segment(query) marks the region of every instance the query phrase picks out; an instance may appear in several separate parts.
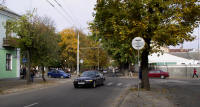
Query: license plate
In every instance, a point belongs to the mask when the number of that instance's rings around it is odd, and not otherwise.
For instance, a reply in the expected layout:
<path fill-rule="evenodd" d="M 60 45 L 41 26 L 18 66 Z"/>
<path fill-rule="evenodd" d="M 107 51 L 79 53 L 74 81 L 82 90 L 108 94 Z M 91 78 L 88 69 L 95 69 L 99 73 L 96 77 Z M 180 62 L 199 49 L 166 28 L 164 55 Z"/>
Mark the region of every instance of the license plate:
<path fill-rule="evenodd" d="M 86 84 L 83 82 L 78 82 L 78 84 Z"/>

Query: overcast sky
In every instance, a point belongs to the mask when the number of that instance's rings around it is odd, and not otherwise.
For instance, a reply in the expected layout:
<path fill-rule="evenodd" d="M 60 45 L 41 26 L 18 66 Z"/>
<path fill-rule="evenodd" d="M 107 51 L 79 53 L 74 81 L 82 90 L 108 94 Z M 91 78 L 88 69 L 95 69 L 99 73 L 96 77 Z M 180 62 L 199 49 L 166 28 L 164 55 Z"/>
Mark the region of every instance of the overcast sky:
<path fill-rule="evenodd" d="M 37 9 L 37 12 L 39 16 L 46 16 L 50 17 L 54 21 L 56 25 L 57 31 L 60 31 L 64 29 L 64 28 L 68 28 L 74 26 L 85 30 L 88 26 L 88 24 L 87 23 L 93 20 L 92 14 L 94 6 L 95 6 L 96 0 L 6 0 L 5 4 L 8 8 L 21 15 L 24 14 L 29 10 Z M 65 9 L 63 9 L 54 1 L 56 1 Z M 51 5 L 51 4 L 54 6 L 53 8 Z M 49 1 L 50 3 L 46 2 Z"/>
<path fill-rule="evenodd" d="M 21 15 L 26 13 L 26 11 L 31 9 L 32 11 L 35 7 L 37 10 L 37 12 L 39 16 L 47 16 L 49 17 L 55 22 L 57 31 L 61 31 L 62 29 L 71 27 L 74 26 L 83 29 L 85 33 L 89 31 L 87 30 L 86 30 L 88 26 L 88 23 L 92 21 L 93 19 L 92 13 L 95 11 L 93 10 L 96 3 L 96 0 L 56 0 L 57 2 L 61 4 L 61 5 L 64 9 L 64 11 L 56 4 L 55 0 L 6 0 L 6 2 L 5 4 L 8 8 Z M 197 39 L 192 42 L 186 43 L 184 43 L 183 47 L 186 48 L 198 48 L 198 41 L 199 29 L 195 29 L 193 35 L 198 37 L 197 38 Z M 51 3 L 54 7 L 53 7 L 46 1 L 50 1 Z"/>

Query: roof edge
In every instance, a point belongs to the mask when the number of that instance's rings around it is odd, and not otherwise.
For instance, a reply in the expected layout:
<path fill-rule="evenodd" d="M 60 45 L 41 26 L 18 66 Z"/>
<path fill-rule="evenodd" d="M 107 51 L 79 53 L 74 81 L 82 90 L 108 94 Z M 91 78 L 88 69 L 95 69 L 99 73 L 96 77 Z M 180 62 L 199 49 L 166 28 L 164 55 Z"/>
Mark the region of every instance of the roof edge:
<path fill-rule="evenodd" d="M 14 15 L 18 17 L 20 17 L 22 16 L 18 14 L 7 8 L 6 6 L 0 5 L 0 10 L 7 12 Z"/>

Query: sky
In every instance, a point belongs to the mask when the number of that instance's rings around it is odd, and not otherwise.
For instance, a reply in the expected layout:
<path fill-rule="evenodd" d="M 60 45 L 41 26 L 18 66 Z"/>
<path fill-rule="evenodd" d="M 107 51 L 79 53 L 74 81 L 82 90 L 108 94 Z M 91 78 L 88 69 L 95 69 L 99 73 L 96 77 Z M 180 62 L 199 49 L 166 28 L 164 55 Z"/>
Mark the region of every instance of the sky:
<path fill-rule="evenodd" d="M 88 27 L 88 23 L 92 21 L 93 19 L 92 15 L 94 6 L 95 6 L 96 0 L 6 0 L 5 4 L 8 8 L 17 13 L 21 15 L 24 14 L 29 10 L 30 10 L 36 9 L 37 14 L 40 16 L 46 16 L 50 18 L 54 21 L 56 25 L 57 31 L 60 31 L 66 28 L 75 27 L 82 29 L 86 32 L 89 32 L 86 30 Z M 57 1 L 63 8 L 63 9 L 55 2 Z M 51 4 L 54 6 L 53 8 L 51 5 Z M 50 3 L 47 2 L 49 1 Z"/>
<path fill-rule="evenodd" d="M 39 16 L 46 16 L 50 18 L 55 22 L 56 26 L 56 28 L 58 32 L 66 28 L 75 27 L 76 27 L 83 30 L 85 33 L 89 33 L 88 27 L 88 23 L 92 21 L 94 18 L 92 14 L 95 11 L 93 10 L 96 3 L 96 0 L 5 0 L 6 1 L 4 5 L 5 5 L 10 9 L 15 12 L 21 15 L 26 13 L 29 9 L 30 10 L 36 9 Z M 196 39 L 192 42 L 186 42 L 183 44 L 183 48 L 190 49 L 192 48 L 197 49 L 198 47 L 198 37 L 200 33 L 199 33 L 200 28 L 196 28 L 194 31 L 193 36 L 196 36 Z M 59 7 L 59 5 L 54 1 L 57 1 L 60 5 L 61 3 L 61 7 Z M 176 46 L 178 47 L 169 47 L 172 48 L 178 48 L 181 46 Z M 48 1 L 51 3 L 50 5 L 47 1 Z M 52 7 L 51 4 L 52 4 L 55 7 Z"/>

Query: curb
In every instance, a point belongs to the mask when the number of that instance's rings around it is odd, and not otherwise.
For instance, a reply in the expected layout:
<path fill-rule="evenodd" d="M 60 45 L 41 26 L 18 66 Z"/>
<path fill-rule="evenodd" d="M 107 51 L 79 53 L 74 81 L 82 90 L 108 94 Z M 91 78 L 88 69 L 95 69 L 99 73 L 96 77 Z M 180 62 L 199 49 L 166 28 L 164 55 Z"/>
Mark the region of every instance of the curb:
<path fill-rule="evenodd" d="M 126 97 L 128 96 L 130 92 L 129 89 L 131 87 L 129 87 L 125 89 L 125 91 L 120 94 L 119 98 L 117 98 L 115 103 L 113 107 L 121 107 L 123 103 L 124 102 Z"/>
<path fill-rule="evenodd" d="M 44 83 L 44 82 L 33 83 L 28 85 L 27 84 L 23 84 L 12 88 L 4 88 L 0 89 L 0 95 L 5 95 L 15 93 L 26 91 L 41 89 L 43 89 L 55 86 L 66 83 L 66 82 L 70 82 L 72 80 L 70 79 L 66 80 L 50 80 Z"/>

